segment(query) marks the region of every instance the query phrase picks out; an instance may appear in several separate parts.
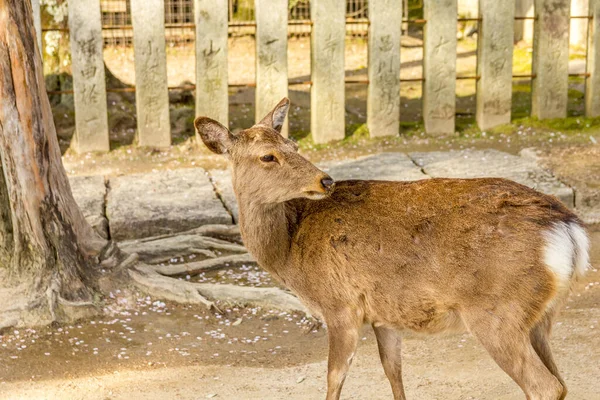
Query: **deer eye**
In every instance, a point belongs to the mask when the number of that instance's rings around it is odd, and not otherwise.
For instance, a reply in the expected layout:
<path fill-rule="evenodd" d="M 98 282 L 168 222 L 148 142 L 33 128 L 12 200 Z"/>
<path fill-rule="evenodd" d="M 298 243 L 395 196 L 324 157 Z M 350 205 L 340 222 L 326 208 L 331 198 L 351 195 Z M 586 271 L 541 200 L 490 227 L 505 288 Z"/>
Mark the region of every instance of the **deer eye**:
<path fill-rule="evenodd" d="M 263 155 L 265 156 L 261 156 L 260 159 L 263 162 L 272 162 L 276 161 L 276 160 L 275 156 L 271 155 Z"/>

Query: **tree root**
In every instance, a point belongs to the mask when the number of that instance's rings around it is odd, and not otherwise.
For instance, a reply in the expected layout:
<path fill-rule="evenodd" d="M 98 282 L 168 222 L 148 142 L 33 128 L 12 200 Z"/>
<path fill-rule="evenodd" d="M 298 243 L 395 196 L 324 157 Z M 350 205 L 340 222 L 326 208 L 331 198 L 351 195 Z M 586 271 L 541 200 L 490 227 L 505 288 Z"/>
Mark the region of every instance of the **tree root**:
<path fill-rule="evenodd" d="M 244 254 L 227 256 L 182 264 L 175 264 L 163 266 L 155 266 L 154 268 L 159 274 L 170 276 L 183 274 L 194 275 L 204 272 L 223 268 L 240 266 L 255 262 L 253 258 L 247 253 Z"/>
<path fill-rule="evenodd" d="M 142 261 L 149 263 L 159 263 L 167 261 L 175 256 L 187 256 L 193 254 L 197 254 L 212 258 L 218 257 L 215 251 L 238 253 L 245 253 L 246 249 L 240 244 L 224 240 L 222 238 L 237 242 L 239 239 L 239 229 L 221 225 L 207 225 L 184 233 L 169 235 L 165 235 L 137 240 L 127 241 L 119 243 L 120 249 L 127 253 L 137 253 Z"/>
<path fill-rule="evenodd" d="M 214 300 L 234 305 L 244 306 L 249 304 L 279 309 L 287 311 L 297 311 L 308 313 L 300 301 L 292 294 L 278 288 L 262 288 L 238 286 L 229 284 L 218 284 L 196 283 L 170 277 L 185 274 L 191 275 L 222 268 L 239 266 L 255 262 L 241 244 L 241 238 L 238 226 L 218 225 L 207 225 L 182 233 L 123 242 L 118 245 L 124 252 L 138 255 L 141 262 L 132 261 L 135 265 L 129 267 L 128 273 L 138 288 L 154 296 L 181 303 L 201 304 L 211 309 L 217 309 Z M 175 255 L 179 257 L 191 254 L 201 254 L 210 258 L 199 261 L 162 266 L 145 264 L 144 262 L 153 263 L 170 260 Z M 217 257 L 216 251 L 242 253 Z"/>
<path fill-rule="evenodd" d="M 211 225 L 205 225 L 194 229 L 190 231 L 200 235 L 207 236 L 228 241 L 237 243 L 242 244 L 241 234 L 238 225 L 222 225 L 215 224 Z"/>
<path fill-rule="evenodd" d="M 129 274 L 139 289 L 155 296 L 182 303 L 202 304 L 211 309 L 215 309 L 220 312 L 213 301 L 208 300 L 207 297 L 229 304 L 238 306 L 253 305 L 280 309 L 285 311 L 309 313 L 294 295 L 277 288 L 265 288 L 245 287 L 227 284 L 215 284 L 195 283 L 171 278 L 160 274 L 155 267 L 140 263 L 129 270 Z"/>
<path fill-rule="evenodd" d="M 134 267 L 130 268 L 128 272 L 138 288 L 152 295 L 181 303 L 201 304 L 205 305 L 209 309 L 216 309 L 219 311 L 214 303 L 210 301 L 200 294 L 199 290 L 194 283 L 167 277 L 159 274 L 153 267 L 140 263 Z"/>

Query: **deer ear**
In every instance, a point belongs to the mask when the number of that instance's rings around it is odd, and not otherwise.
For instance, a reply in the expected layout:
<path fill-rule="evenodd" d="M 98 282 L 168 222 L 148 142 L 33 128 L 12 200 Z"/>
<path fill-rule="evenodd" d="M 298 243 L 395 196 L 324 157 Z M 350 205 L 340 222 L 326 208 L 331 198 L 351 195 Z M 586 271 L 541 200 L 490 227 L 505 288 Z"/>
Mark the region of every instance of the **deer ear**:
<path fill-rule="evenodd" d="M 206 117 L 197 117 L 194 122 L 197 131 L 205 145 L 213 152 L 219 154 L 226 154 L 232 146 L 234 137 L 226 127 L 216 121 Z"/>
<path fill-rule="evenodd" d="M 288 98 L 283 98 L 275 107 L 272 111 L 263 118 L 258 124 L 270 127 L 280 133 L 282 129 L 285 118 L 287 114 L 289 108 L 290 102 Z"/>

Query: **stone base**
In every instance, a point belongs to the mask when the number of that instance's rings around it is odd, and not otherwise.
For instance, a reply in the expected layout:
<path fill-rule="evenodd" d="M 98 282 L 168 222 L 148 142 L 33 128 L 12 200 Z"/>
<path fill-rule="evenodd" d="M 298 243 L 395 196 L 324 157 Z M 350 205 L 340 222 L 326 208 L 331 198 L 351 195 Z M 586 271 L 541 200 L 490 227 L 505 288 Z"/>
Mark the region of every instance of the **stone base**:
<path fill-rule="evenodd" d="M 196 168 L 124 176 L 110 179 L 107 199 L 106 214 L 110 224 L 111 237 L 115 240 L 121 240 L 154 236 L 189 230 L 207 224 L 232 224 L 232 219 L 217 196 L 205 170 Z"/>

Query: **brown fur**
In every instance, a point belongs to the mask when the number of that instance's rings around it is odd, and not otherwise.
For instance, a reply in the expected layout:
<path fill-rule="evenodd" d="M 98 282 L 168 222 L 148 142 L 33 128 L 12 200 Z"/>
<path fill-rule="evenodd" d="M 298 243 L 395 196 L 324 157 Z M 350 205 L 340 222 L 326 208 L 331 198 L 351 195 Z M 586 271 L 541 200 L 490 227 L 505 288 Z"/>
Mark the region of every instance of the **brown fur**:
<path fill-rule="evenodd" d="M 268 122 L 285 116 L 288 103 L 283 101 L 259 125 L 235 135 L 208 119 L 197 119 L 196 126 L 206 144 L 228 154 L 233 165 L 233 183 L 240 209 L 240 227 L 245 244 L 261 266 L 297 294 L 310 310 L 327 322 L 330 341 L 327 399 L 337 399 L 357 345 L 360 327 L 367 322 L 374 327 L 385 372 L 390 380 L 396 400 L 404 398 L 400 362 L 400 331 L 404 329 L 426 333 L 434 333 L 466 327 L 478 338 L 496 361 L 521 387 L 530 399 L 556 399 L 564 397 L 566 390 L 552 359 L 547 340 L 555 310 L 547 308 L 557 294 L 555 279 L 543 262 L 543 231 L 556 222 L 578 221 L 576 217 L 557 200 L 511 181 L 500 179 L 434 179 L 411 182 L 339 181 L 330 196 L 320 183 L 326 175 L 298 154 L 296 145 L 279 135 Z M 261 162 L 260 157 L 266 154 L 275 155 L 276 162 Z"/>

